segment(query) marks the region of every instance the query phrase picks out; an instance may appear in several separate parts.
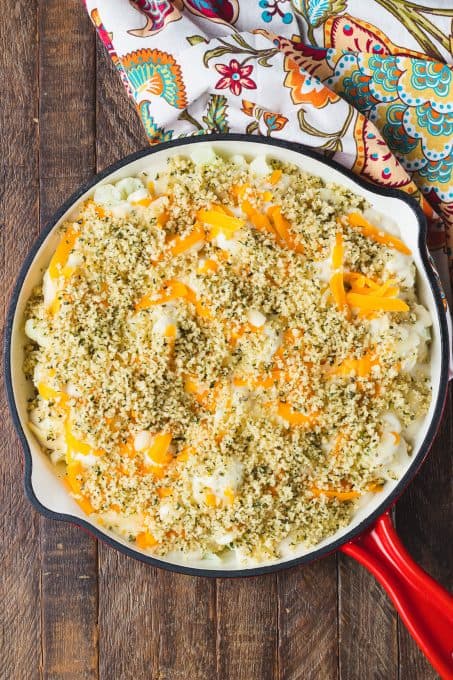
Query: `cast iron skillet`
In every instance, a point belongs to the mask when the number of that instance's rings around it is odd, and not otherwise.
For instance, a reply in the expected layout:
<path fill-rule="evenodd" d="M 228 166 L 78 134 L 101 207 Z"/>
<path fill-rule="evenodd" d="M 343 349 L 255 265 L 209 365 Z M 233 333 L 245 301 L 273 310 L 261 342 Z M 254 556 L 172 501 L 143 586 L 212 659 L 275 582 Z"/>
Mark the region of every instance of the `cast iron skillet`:
<path fill-rule="evenodd" d="M 326 555 L 338 549 L 356 559 L 372 572 L 387 591 L 412 635 L 442 677 L 453 678 L 453 598 L 425 572 L 415 564 L 398 539 L 390 517 L 390 508 L 418 471 L 430 448 L 440 423 L 446 398 L 449 373 L 449 338 L 443 297 L 426 248 L 426 222 L 418 204 L 406 194 L 393 189 L 370 185 L 332 161 L 321 158 L 308 147 L 278 140 L 247 135 L 209 135 L 177 140 L 146 149 L 129 156 L 109 167 L 77 191 L 59 210 L 34 244 L 20 271 L 10 304 L 6 327 L 5 346 L 6 385 L 11 414 L 23 446 L 25 462 L 25 490 L 32 504 L 46 517 L 75 523 L 125 554 L 154 566 L 193 575 L 228 577 L 261 574 L 305 563 Z M 22 321 L 24 306 L 33 286 L 40 281 L 43 269 L 47 266 L 57 241 L 56 229 L 92 193 L 96 184 L 134 174 L 153 163 L 161 166 L 168 156 L 191 152 L 189 148 L 200 144 L 210 144 L 223 153 L 241 153 L 251 156 L 261 153 L 293 162 L 313 173 L 342 184 L 363 195 L 381 212 L 397 218 L 403 239 L 411 248 L 417 265 L 419 290 L 433 317 L 433 400 L 420 441 L 416 442 L 411 460 L 398 482 L 393 483 L 360 513 L 347 529 L 324 541 L 313 550 L 301 550 L 296 557 L 286 557 L 273 563 L 243 569 L 230 565 L 214 568 L 205 562 L 184 563 L 158 559 L 135 548 L 85 516 L 64 489 L 26 424 L 26 398 L 31 389 L 22 375 L 22 357 L 24 341 Z"/>

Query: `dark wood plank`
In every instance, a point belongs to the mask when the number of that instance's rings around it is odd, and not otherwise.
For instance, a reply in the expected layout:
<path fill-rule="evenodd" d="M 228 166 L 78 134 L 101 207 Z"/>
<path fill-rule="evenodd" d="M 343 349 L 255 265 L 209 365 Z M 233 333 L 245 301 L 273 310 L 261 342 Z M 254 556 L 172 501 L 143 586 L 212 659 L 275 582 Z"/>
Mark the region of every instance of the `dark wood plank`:
<path fill-rule="evenodd" d="M 143 127 L 131 101 L 126 94 L 119 76 L 111 61 L 104 46 L 97 40 L 96 54 L 97 64 L 97 171 L 101 170 L 106 166 L 133 152 L 148 146 L 148 140 Z"/>
<path fill-rule="evenodd" d="M 100 678 L 108 680 L 113 677 L 130 678 L 152 677 L 161 680 L 204 680 L 215 676 L 216 663 L 215 650 L 215 582 L 183 576 L 153 569 L 127 558 L 104 546 L 100 546 L 99 558 L 100 572 Z M 103 47 L 98 44 L 98 69 L 97 154 L 99 170 L 127 154 L 148 145 L 147 139 L 141 124 Z"/>
<path fill-rule="evenodd" d="M 63 5 L 56 0 L 41 0 L 39 5 L 40 106 L 39 117 L 40 139 L 40 205 L 41 227 L 54 211 L 79 185 L 93 174 L 95 166 L 95 41 L 89 21 L 79 0 L 70 0 Z M 41 518 L 42 599 L 42 678 L 93 679 L 98 677 L 97 617 L 97 546 L 94 540 L 76 527 Z"/>
<path fill-rule="evenodd" d="M 452 531 L 451 510 L 453 506 L 452 465 L 453 437 L 453 408 L 452 389 L 443 422 L 430 454 L 421 471 L 397 505 L 396 512 L 396 520 L 398 532 L 406 547 L 417 562 L 432 576 L 451 592 L 453 591 L 453 550 L 451 541 Z M 410 636 L 401 621 L 399 620 L 400 680 L 433 680 L 438 677 Z"/>
<path fill-rule="evenodd" d="M 45 223 L 58 204 L 93 174 L 95 167 L 95 39 L 89 19 L 80 0 L 69 0 L 63 4 L 53 0 L 40 0 L 39 36 L 40 46 L 40 142 L 41 218 Z"/>
<path fill-rule="evenodd" d="M 331 556 L 315 563 L 281 572 L 278 576 L 279 622 L 279 664 L 281 680 L 316 680 L 323 678 L 334 680 L 338 675 L 338 622 L 337 599 L 337 561 L 335 556 Z"/>
<path fill-rule="evenodd" d="M 157 599 L 154 617 L 156 641 L 158 645 L 156 659 L 157 667 L 155 677 L 161 680 L 204 680 L 216 677 L 216 621 L 215 598 L 216 582 L 211 579 L 174 574 L 157 570 L 155 584 Z"/>
<path fill-rule="evenodd" d="M 107 546 L 99 545 L 99 677 L 103 680 L 118 678 L 122 680 L 135 680 L 139 678 L 158 678 L 157 667 L 158 640 L 157 639 L 154 613 L 158 602 L 159 594 L 156 587 L 156 572 L 142 563 L 135 563 Z"/>
<path fill-rule="evenodd" d="M 98 678 L 97 587 L 97 554 L 96 541 L 82 532 L 79 528 L 50 520 L 43 521 L 42 537 L 42 677 L 47 679 L 82 680 L 93 680 Z"/>
<path fill-rule="evenodd" d="M 18 267 L 37 233 L 38 225 L 38 182 L 37 69 L 36 2 L 21 1 L 3 4 L 0 26 L 0 72 L 1 94 L 0 117 L 0 153 L 1 157 L 0 214 L 0 322 L 3 330 L 6 308 Z M 24 497 L 22 478 L 22 451 L 8 414 L 3 391 L 0 396 L 0 438 L 3 446 L 0 461 L 0 543 L 1 549 L 0 572 L 0 639 L 1 677 L 38 679 L 40 663 L 40 575 L 39 552 L 39 518 Z"/>
<path fill-rule="evenodd" d="M 277 578 L 275 574 L 243 579 L 222 579 L 217 582 L 217 619 L 218 623 L 217 664 L 219 680 L 227 679 L 242 680 L 273 680 L 279 678 L 278 657 L 278 607 Z"/>
<path fill-rule="evenodd" d="M 390 680 L 398 678 L 398 658 L 397 615 L 386 594 L 371 574 L 351 559 L 339 553 L 338 557 L 339 567 L 339 668 L 341 680 L 356 680 L 360 678 L 373 678 L 373 680 Z"/>

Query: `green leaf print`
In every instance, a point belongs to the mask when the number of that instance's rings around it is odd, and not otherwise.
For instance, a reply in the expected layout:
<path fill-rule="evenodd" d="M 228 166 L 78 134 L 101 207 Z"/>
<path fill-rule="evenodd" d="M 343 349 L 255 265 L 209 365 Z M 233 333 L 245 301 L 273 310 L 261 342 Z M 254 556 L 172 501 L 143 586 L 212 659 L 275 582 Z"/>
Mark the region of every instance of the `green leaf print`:
<path fill-rule="evenodd" d="M 208 40 L 204 37 L 199 35 L 193 35 L 191 36 L 186 37 L 186 39 L 189 43 L 189 44 L 193 46 L 202 43 L 208 44 Z"/>
<path fill-rule="evenodd" d="M 206 115 L 203 116 L 202 120 L 208 130 L 225 133 L 229 132 L 229 126 L 227 120 L 227 98 L 223 95 L 219 95 L 213 94 L 210 98 L 206 111 Z"/>

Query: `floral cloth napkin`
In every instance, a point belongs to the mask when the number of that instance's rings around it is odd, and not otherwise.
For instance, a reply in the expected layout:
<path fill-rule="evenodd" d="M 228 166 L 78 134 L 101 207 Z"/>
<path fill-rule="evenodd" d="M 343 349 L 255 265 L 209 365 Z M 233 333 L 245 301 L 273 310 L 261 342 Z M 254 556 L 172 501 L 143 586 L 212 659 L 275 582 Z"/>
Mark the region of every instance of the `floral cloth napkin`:
<path fill-rule="evenodd" d="M 151 144 L 202 132 L 245 132 L 288 139 L 314 147 L 370 181 L 405 191 L 419 200 L 430 224 L 429 243 L 445 288 L 449 289 L 448 260 L 452 274 L 453 218 L 453 107 L 452 30 L 453 8 L 451 0 L 424 0 L 424 4 L 399 0 L 218 0 L 86 0 L 85 5 L 140 115 Z"/>

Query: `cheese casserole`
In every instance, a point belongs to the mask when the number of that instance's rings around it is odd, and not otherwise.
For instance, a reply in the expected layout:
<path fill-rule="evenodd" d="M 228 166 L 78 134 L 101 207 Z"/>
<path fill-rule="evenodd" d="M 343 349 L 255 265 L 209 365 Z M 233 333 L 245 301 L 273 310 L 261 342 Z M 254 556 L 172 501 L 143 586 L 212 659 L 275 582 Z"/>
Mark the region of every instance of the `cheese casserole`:
<path fill-rule="evenodd" d="M 396 478 L 431 400 L 429 361 L 430 315 L 417 299 L 414 265 L 408 247 L 399 239 L 397 226 L 369 207 L 361 197 L 290 165 L 264 158 L 222 157 L 204 146 L 189 156 L 170 159 L 162 172 L 151 170 L 97 188 L 75 219 L 63 224 L 61 239 L 39 286 L 35 289 L 26 309 L 25 329 L 28 339 L 24 369 L 37 390 L 29 405 L 30 428 L 62 474 L 68 489 L 85 513 L 141 549 L 162 556 L 175 554 L 216 560 L 234 551 L 240 561 L 275 559 L 302 543 L 309 548 L 349 523 L 359 500 L 382 491 L 387 479 Z"/>

